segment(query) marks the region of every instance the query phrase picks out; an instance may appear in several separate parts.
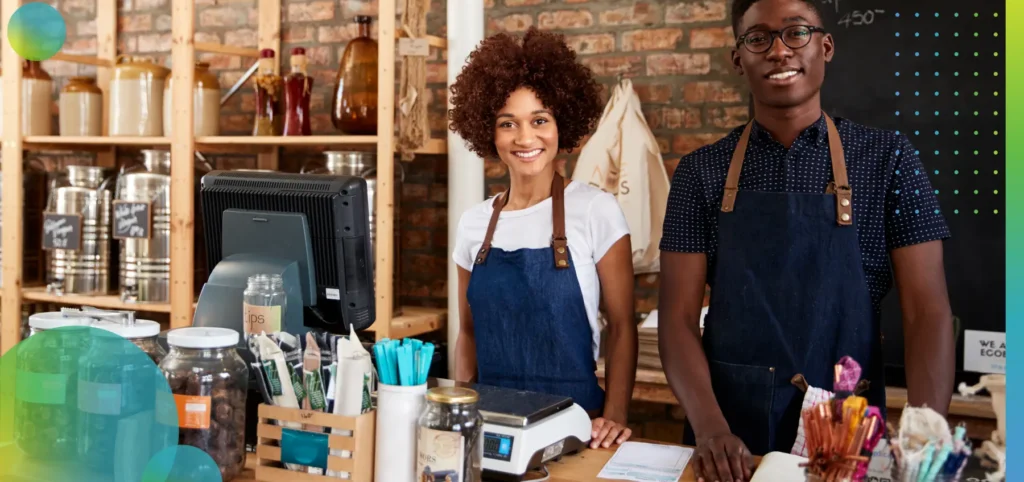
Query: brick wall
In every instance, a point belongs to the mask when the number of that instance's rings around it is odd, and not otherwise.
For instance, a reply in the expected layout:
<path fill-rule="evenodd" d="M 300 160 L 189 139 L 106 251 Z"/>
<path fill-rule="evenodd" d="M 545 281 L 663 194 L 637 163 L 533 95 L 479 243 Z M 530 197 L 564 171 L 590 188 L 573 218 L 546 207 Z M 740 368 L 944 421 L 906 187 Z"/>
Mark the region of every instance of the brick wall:
<path fill-rule="evenodd" d="M 403 255 L 400 265 L 402 284 L 399 290 L 403 303 L 434 306 L 446 306 L 447 218 L 447 164 L 445 156 L 417 156 L 413 162 L 402 163 L 406 182 L 396 188 L 401 210 L 397 224 Z M 358 34 L 355 15 L 374 16 L 372 35 L 376 37 L 377 2 L 373 0 L 282 0 L 281 50 L 278 54 L 284 74 L 288 71 L 288 58 L 293 47 L 305 47 L 314 84 L 311 103 L 313 134 L 337 134 L 330 121 L 331 98 L 338 64 L 348 41 Z M 170 66 L 171 30 L 171 2 L 176 0 L 119 0 L 118 54 L 147 56 L 159 64 Z M 195 41 L 257 48 L 258 13 L 256 0 L 196 0 Z M 68 36 L 63 52 L 72 54 L 95 55 L 97 51 L 96 26 L 96 2 L 92 0 L 58 0 L 53 3 L 63 15 L 68 26 Z M 424 99 L 430 107 L 430 122 L 433 138 L 445 137 L 446 71 L 443 52 L 433 47 L 427 71 L 428 91 Z M 221 135 L 249 135 L 256 106 L 251 80 L 221 108 Z M 196 52 L 197 60 L 208 62 L 225 92 L 241 77 L 255 59 Z M 76 75 L 96 76 L 96 67 L 47 60 L 42 66 L 54 79 L 53 126 L 57 133 L 57 94 L 70 77 Z M 280 170 L 296 172 L 306 163 L 319 157 L 321 149 L 287 149 L 280 153 Z M 94 156 L 86 153 L 29 153 L 56 166 L 94 163 Z M 219 169 L 256 168 L 256 157 L 252 155 L 211 155 L 206 157 Z M 445 0 L 431 0 L 431 9 L 428 15 L 428 33 L 444 36 L 446 17 Z M 119 149 L 119 161 L 124 162 L 138 156 L 137 150 Z M 398 0 L 400 14 L 403 1 Z"/>

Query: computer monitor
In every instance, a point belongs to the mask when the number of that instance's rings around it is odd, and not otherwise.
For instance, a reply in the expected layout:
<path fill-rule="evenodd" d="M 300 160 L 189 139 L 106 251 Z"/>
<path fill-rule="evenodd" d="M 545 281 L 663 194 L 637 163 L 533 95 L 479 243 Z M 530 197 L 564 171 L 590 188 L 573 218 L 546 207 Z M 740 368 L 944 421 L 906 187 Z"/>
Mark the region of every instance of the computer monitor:
<path fill-rule="evenodd" d="M 348 333 L 351 324 L 357 332 L 371 326 L 375 319 L 373 264 L 366 179 L 353 176 L 296 174 L 272 172 L 213 171 L 202 177 L 200 198 L 210 279 L 202 288 L 193 322 L 193 326 L 222 326 L 245 333 L 242 312 L 243 294 L 249 276 L 257 274 L 279 274 L 283 276 L 288 302 L 280 330 L 302 336 L 313 327 L 335 333 Z"/>

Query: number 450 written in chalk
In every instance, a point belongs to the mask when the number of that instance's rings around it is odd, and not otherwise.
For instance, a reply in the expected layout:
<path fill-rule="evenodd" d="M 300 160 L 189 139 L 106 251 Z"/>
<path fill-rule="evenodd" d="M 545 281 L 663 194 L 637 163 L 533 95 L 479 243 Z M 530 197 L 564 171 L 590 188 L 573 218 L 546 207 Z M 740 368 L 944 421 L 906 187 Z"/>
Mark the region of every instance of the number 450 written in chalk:
<path fill-rule="evenodd" d="M 853 26 L 869 25 L 873 23 L 876 14 L 884 14 L 886 11 L 879 9 L 862 11 L 856 10 L 846 13 L 837 23 L 846 27 Z"/>

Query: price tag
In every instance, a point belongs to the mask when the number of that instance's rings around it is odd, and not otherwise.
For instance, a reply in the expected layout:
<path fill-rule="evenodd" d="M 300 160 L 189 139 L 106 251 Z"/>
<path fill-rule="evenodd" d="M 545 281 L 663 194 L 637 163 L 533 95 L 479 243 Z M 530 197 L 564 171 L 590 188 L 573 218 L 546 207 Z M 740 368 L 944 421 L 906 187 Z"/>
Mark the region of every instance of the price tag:
<path fill-rule="evenodd" d="M 398 45 L 399 55 L 404 56 L 417 56 L 426 57 L 430 55 L 430 49 L 429 42 L 424 38 L 410 38 L 404 37 L 399 39 Z"/>
<path fill-rule="evenodd" d="M 151 202 L 121 201 L 114 201 L 113 204 L 114 222 L 113 237 L 117 239 L 126 239 L 130 238 L 145 239 L 150 239 L 152 227 Z"/>
<path fill-rule="evenodd" d="M 44 213 L 43 218 L 43 232 L 42 249 L 47 250 L 62 249 L 76 251 L 81 249 L 82 227 L 82 216 L 79 214 L 66 214 Z"/>

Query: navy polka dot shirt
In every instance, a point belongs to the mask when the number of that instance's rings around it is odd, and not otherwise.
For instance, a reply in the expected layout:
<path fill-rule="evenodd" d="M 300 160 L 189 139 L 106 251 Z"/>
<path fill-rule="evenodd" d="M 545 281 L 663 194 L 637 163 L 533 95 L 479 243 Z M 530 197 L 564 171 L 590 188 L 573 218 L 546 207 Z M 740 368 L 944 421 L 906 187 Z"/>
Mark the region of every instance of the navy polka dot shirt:
<path fill-rule="evenodd" d="M 867 284 L 875 309 L 879 310 L 881 300 L 893 285 L 888 251 L 901 247 L 933 240 L 948 239 L 950 233 L 936 196 L 917 151 L 906 136 L 894 132 L 867 127 L 842 118 L 834 117 L 844 151 L 848 174 L 853 192 L 853 209 Z M 665 252 L 707 253 L 709 285 L 714 272 L 719 210 L 731 158 L 743 129 L 741 125 L 721 140 L 698 149 L 682 158 L 673 176 L 660 248 Z M 739 189 L 774 192 L 823 193 L 832 179 L 831 160 L 824 114 L 816 123 L 804 130 L 788 151 L 755 121 L 739 181 Z"/>

